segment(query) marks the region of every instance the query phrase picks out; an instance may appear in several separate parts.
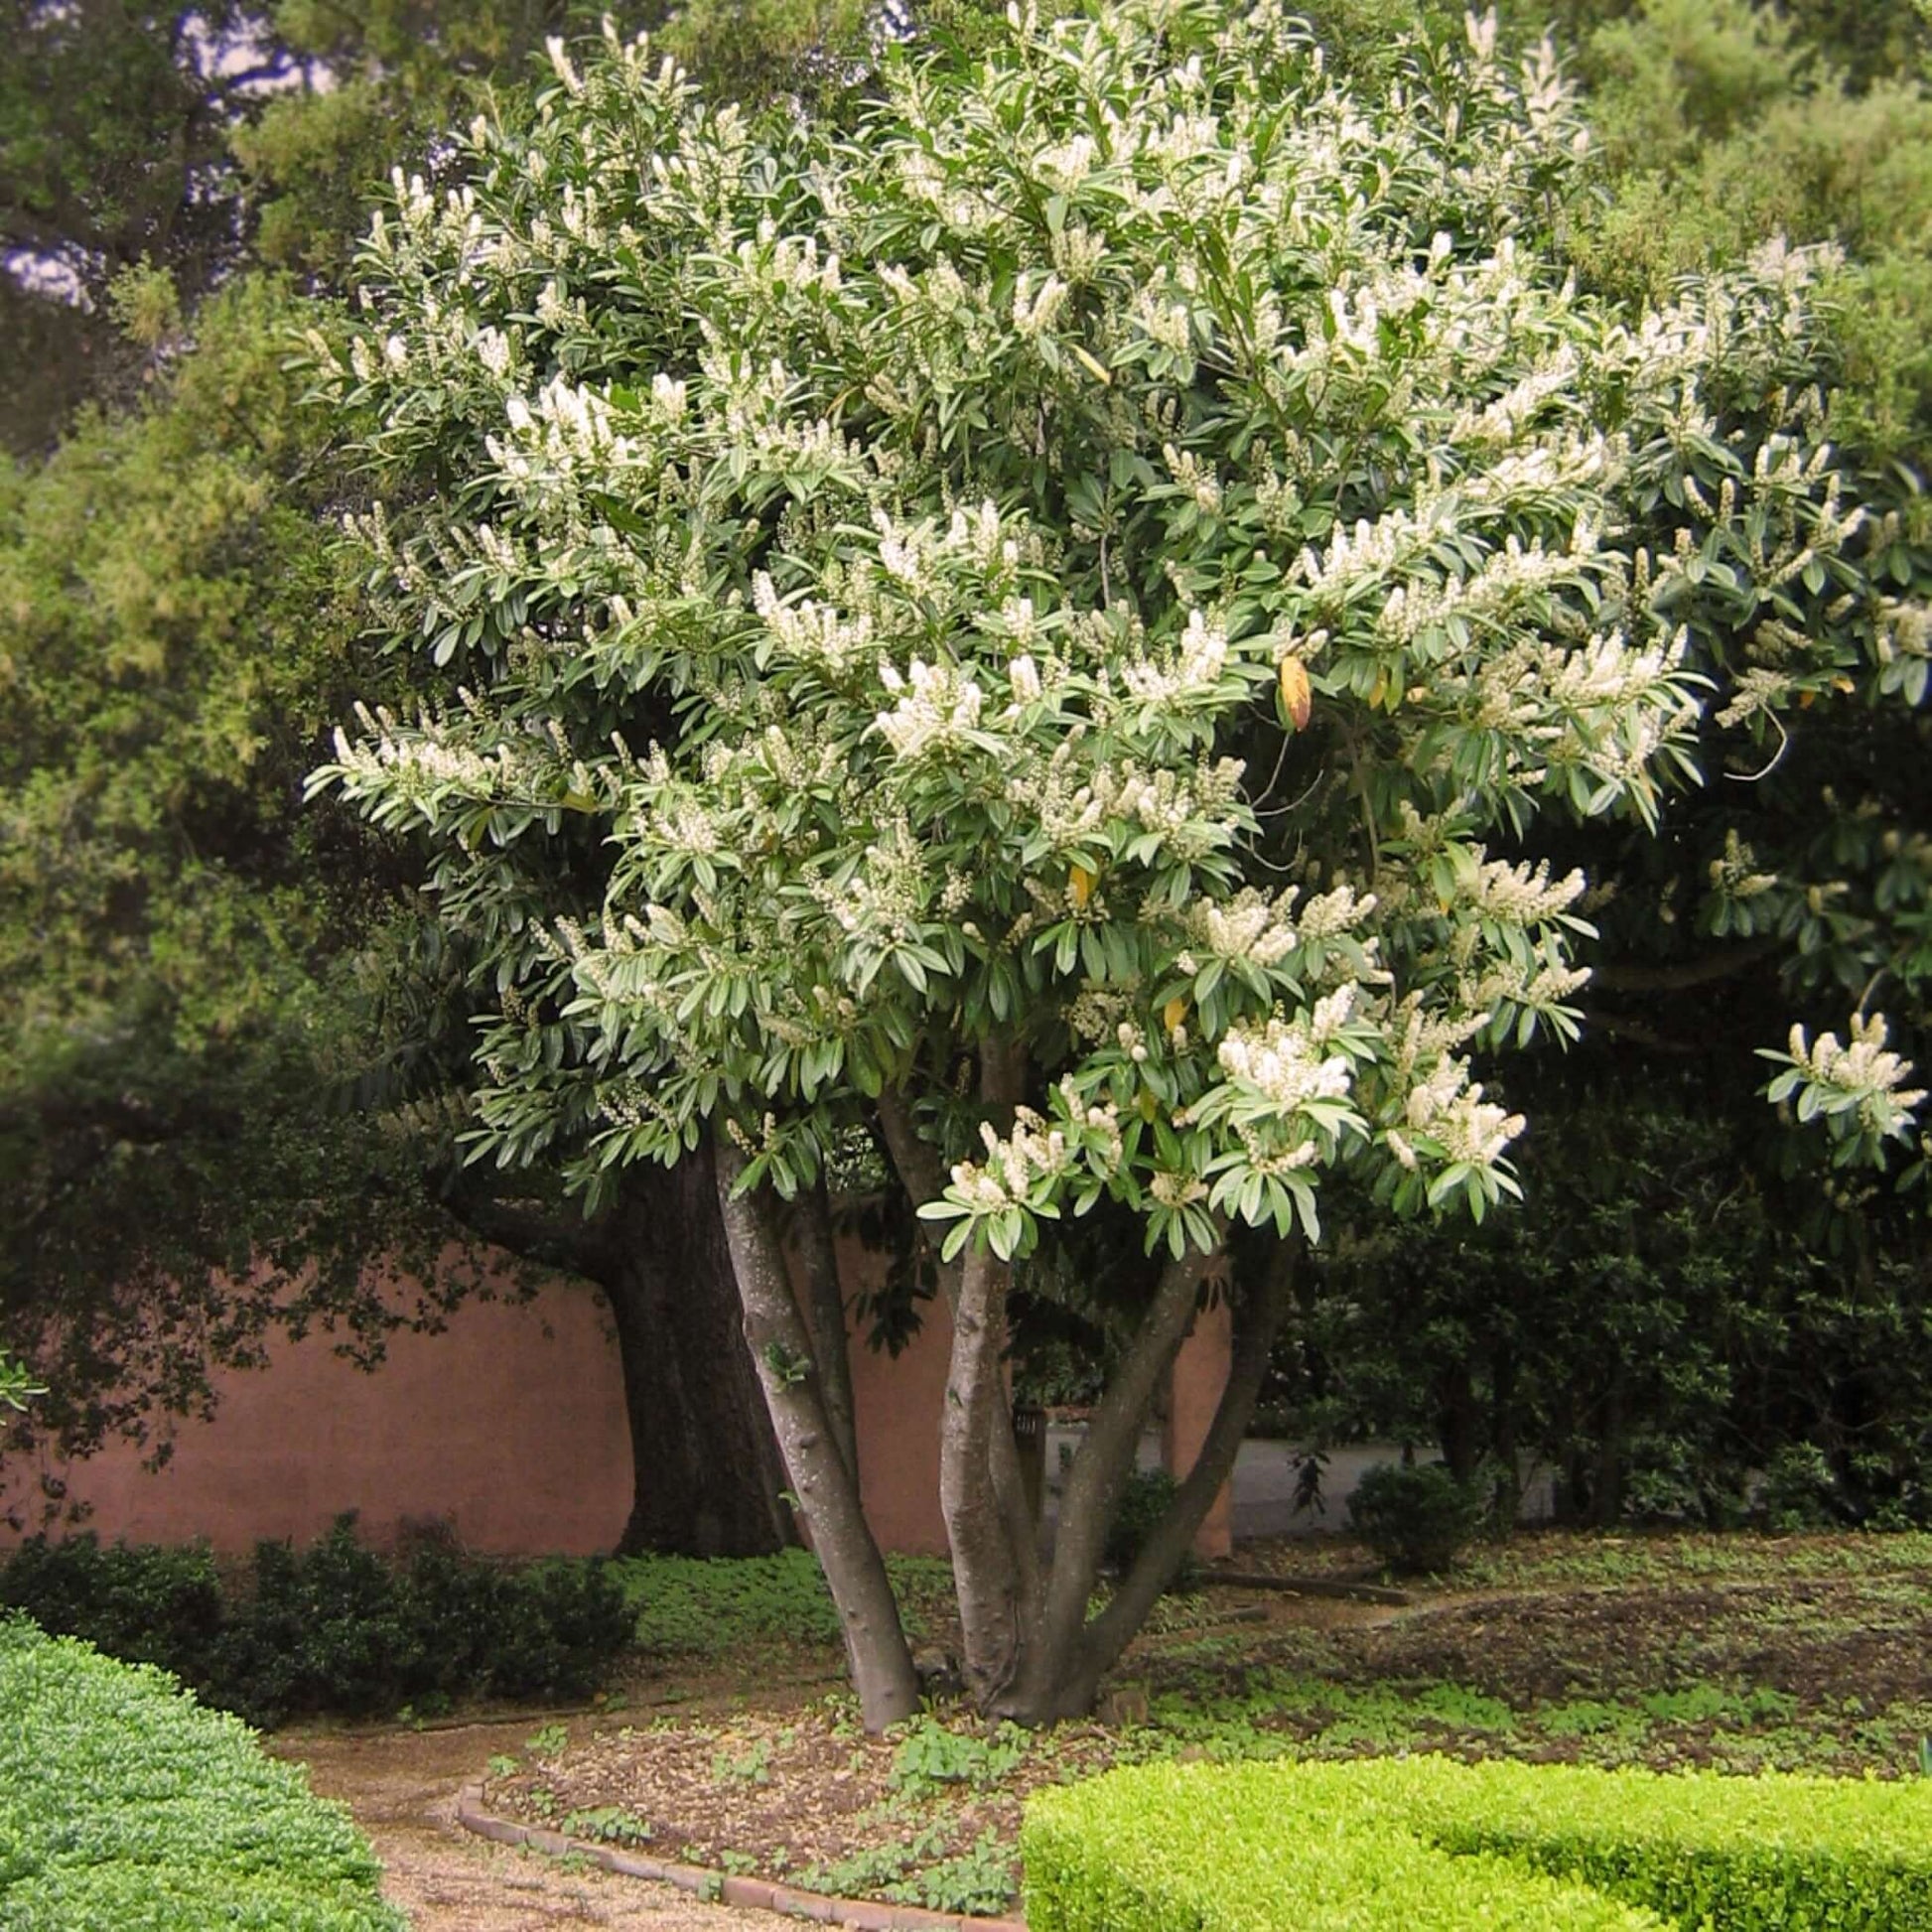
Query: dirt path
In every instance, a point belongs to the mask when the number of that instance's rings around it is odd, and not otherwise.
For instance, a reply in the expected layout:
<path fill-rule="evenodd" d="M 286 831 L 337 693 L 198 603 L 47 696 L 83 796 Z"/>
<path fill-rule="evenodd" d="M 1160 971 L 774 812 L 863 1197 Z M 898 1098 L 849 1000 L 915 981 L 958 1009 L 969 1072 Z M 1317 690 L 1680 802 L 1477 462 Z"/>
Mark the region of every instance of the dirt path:
<path fill-rule="evenodd" d="M 415 1932 L 550 1932 L 551 1928 L 599 1927 L 612 1932 L 768 1932 L 769 1916 L 703 1903 L 670 1887 L 588 1869 L 574 1870 L 540 1855 L 489 1844 L 459 1828 L 453 1820 L 460 1785 L 479 1776 L 491 1752 L 515 1752 L 540 1718 L 527 1719 L 442 1730 L 361 1732 L 293 1729 L 264 1740 L 273 1754 L 308 1764 L 316 1792 L 345 1801 L 386 1867 L 384 1894 L 407 1913 Z"/>

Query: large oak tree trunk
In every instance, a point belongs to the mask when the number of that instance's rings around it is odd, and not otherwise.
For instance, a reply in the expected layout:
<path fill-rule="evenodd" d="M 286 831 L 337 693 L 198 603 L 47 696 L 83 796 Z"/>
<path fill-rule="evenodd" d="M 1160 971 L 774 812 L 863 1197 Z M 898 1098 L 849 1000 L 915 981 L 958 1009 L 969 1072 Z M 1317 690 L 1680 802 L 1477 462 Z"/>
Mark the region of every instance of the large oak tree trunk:
<path fill-rule="evenodd" d="M 627 1171 L 600 1246 L 605 1258 L 597 1276 L 611 1303 L 620 1346 L 635 1480 L 634 1504 L 620 1547 L 626 1554 L 649 1550 L 704 1557 L 766 1554 L 795 1540 L 788 1511 L 780 1498 L 785 1479 L 754 1365 L 746 1346 L 732 1259 L 717 1201 L 710 1150 L 701 1146 L 671 1169 L 637 1167 Z"/>
<path fill-rule="evenodd" d="M 790 1513 L 782 1501 L 783 1470 L 743 1334 L 736 1282 L 715 1192 L 710 1150 L 704 1147 L 669 1169 L 633 1166 L 618 1176 L 616 1198 L 588 1222 L 566 1202 L 509 1199 L 473 1184 L 455 1189 L 448 1205 L 473 1233 L 535 1266 L 593 1282 L 608 1296 L 618 1336 L 634 1476 L 633 1508 L 619 1547 L 625 1554 L 649 1550 L 702 1556 L 766 1554 L 795 1541 Z"/>

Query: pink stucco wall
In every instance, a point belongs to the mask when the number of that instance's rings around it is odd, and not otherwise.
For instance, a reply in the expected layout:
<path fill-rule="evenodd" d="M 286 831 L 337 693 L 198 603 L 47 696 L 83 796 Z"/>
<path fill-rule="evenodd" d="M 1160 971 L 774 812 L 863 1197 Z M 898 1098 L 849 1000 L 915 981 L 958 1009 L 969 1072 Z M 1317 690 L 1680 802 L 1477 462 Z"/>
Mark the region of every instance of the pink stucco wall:
<path fill-rule="evenodd" d="M 223 1552 L 245 1552 L 260 1538 L 314 1539 L 344 1510 L 355 1509 L 368 1539 L 384 1545 L 410 1520 L 444 1520 L 468 1548 L 486 1554 L 593 1553 L 614 1547 L 631 1509 L 631 1462 L 615 1335 L 601 1299 L 581 1285 L 557 1282 L 526 1303 L 466 1303 L 439 1335 L 394 1334 L 383 1366 L 367 1374 L 337 1355 L 326 1333 L 271 1344 L 268 1369 L 220 1373 L 214 1418 L 178 1424 L 172 1459 L 158 1471 L 142 1467 L 142 1450 L 120 1443 L 83 1461 L 53 1463 L 17 1455 L 0 1466 L 0 1500 L 37 1527 L 39 1476 L 58 1476 L 102 1538 L 178 1544 L 203 1537 Z M 931 1301 L 920 1332 L 896 1358 L 853 1338 L 852 1365 L 866 1514 L 886 1550 L 943 1555 L 938 1434 L 952 1327 L 942 1300 Z M 1227 1365 L 1225 1328 L 1204 1314 L 1176 1365 L 1170 1428 L 1170 1464 L 1185 1473 L 1209 1419 Z M 849 1295 L 881 1261 L 853 1244 L 840 1251 Z M 1203 1534 L 1203 1550 L 1226 1551 L 1226 1496 Z"/>
<path fill-rule="evenodd" d="M 466 1303 L 441 1335 L 392 1335 L 384 1364 L 371 1375 L 337 1355 L 327 1334 L 271 1343 L 268 1369 L 219 1373 L 215 1417 L 177 1424 L 172 1458 L 158 1471 L 142 1467 L 142 1450 L 117 1442 L 83 1462 L 17 1456 L 0 1467 L 0 1498 L 37 1528 L 39 1477 L 52 1474 L 88 1510 L 84 1524 L 106 1539 L 177 1543 L 206 1537 L 218 1551 L 245 1552 L 260 1538 L 314 1539 L 344 1510 L 356 1510 L 367 1539 L 385 1545 L 408 1520 L 443 1519 L 469 1548 L 486 1554 L 593 1553 L 615 1546 L 632 1505 L 632 1469 L 615 1335 L 601 1300 L 588 1288 L 559 1281 L 527 1303 Z M 951 1326 L 942 1308 L 897 1359 L 854 1340 L 852 1361 L 867 1511 L 885 1548 L 909 1553 L 942 1553 L 937 1431 Z M 854 1290 L 877 1262 L 855 1246 L 840 1257 Z"/>
<path fill-rule="evenodd" d="M 366 1374 L 337 1355 L 324 1333 L 272 1344 L 268 1369 L 219 1374 L 214 1419 L 178 1424 L 173 1458 L 157 1472 L 142 1468 L 142 1451 L 116 1443 L 84 1462 L 8 1469 L 11 1501 L 27 1501 L 43 1466 L 92 1508 L 86 1524 L 104 1537 L 170 1543 L 206 1538 L 220 1551 L 246 1551 L 260 1537 L 312 1540 L 344 1509 L 356 1509 L 369 1540 L 386 1544 L 406 1519 L 441 1518 L 474 1550 L 489 1554 L 588 1553 L 611 1548 L 622 1530 L 631 1502 L 630 1454 L 619 1365 L 607 1312 L 589 1290 L 560 1282 L 526 1304 L 473 1303 L 462 1307 L 443 1335 L 394 1334 L 382 1368 Z"/>
<path fill-rule="evenodd" d="M 920 1330 L 896 1358 L 854 1337 L 851 1354 L 862 1493 L 869 1521 L 883 1549 L 899 1553 L 943 1555 L 947 1549 L 939 1498 L 939 1431 L 951 1339 L 951 1324 L 944 1301 L 937 1297 L 923 1305 L 926 1314 Z M 848 1287 L 870 1259 L 861 1251 L 842 1251 L 841 1264 Z"/>
<path fill-rule="evenodd" d="M 1209 1309 L 1199 1311 L 1173 1366 L 1163 1448 L 1165 1465 L 1180 1480 L 1190 1471 L 1208 1433 L 1228 1377 L 1233 1323 L 1224 1298 Z M 1196 1554 L 1210 1560 L 1229 1557 L 1233 1549 L 1231 1485 L 1223 1484 L 1194 1538 Z"/>

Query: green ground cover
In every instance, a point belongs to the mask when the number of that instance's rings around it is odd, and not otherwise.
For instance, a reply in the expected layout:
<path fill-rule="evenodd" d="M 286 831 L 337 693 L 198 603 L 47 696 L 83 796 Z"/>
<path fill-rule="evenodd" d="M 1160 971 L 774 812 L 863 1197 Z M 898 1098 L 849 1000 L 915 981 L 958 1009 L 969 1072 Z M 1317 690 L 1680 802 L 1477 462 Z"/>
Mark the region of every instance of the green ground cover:
<path fill-rule="evenodd" d="M 614 1561 L 609 1567 L 635 1615 L 635 1641 L 640 1652 L 655 1658 L 720 1658 L 744 1647 L 774 1642 L 828 1646 L 840 1643 L 838 1616 L 820 1567 L 808 1550 L 789 1549 L 770 1556 L 723 1560 L 645 1554 Z M 945 1613 L 951 1590 L 950 1569 L 942 1559 L 894 1556 L 886 1560 L 910 1634 L 918 1636 Z"/>
<path fill-rule="evenodd" d="M 0 1621 L 0 1929 L 11 1932 L 400 1932 L 405 1921 L 378 1897 L 379 1865 L 343 1809 L 313 1797 L 301 1769 L 269 1761 L 239 1720 L 200 1707 L 158 1670 L 114 1662 L 75 1640 L 50 1638 L 23 1620 Z"/>

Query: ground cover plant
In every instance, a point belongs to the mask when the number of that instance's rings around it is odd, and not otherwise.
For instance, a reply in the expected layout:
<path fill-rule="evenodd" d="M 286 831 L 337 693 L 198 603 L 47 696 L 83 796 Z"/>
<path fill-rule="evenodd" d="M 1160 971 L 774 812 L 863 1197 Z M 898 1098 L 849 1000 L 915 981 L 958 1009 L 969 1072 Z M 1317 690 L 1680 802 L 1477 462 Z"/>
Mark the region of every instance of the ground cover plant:
<path fill-rule="evenodd" d="M 77 1932 L 77 1928 L 138 1927 L 170 1932 L 403 1932 L 403 1920 L 377 1896 L 379 1866 L 342 1809 L 312 1797 L 301 1769 L 268 1761 L 239 1720 L 203 1709 L 158 1670 L 116 1662 L 73 1640 L 51 1638 L 22 1619 L 0 1625 L 0 1924 L 10 1932 Z"/>
<path fill-rule="evenodd" d="M 1340 1765 L 1148 1766 L 1037 1799 L 1024 1833 L 1028 1924 L 1042 1932 L 1163 1932 L 1163 1928 L 1284 1928 L 1508 1927 L 1700 1928 L 1702 1932 L 1907 1932 L 1932 1916 L 1932 1785 L 1801 1777 L 1746 1780 L 1500 1763 L 1469 1766 L 1428 1756 Z"/>
<path fill-rule="evenodd" d="M 1017 1896 L 1019 1828 L 1029 1795 L 1072 1778 L 1151 1759 L 1345 1759 L 1417 1752 L 1582 1766 L 1917 1777 L 1922 1739 L 1932 1734 L 1932 1536 L 1641 1536 L 1606 1538 L 1548 1533 L 1477 1546 L 1451 1577 L 1410 1581 L 1406 1607 L 1214 1584 L 1164 1601 L 1103 1698 L 1097 1717 L 1036 1733 L 990 1724 L 946 1698 L 883 1737 L 867 1737 L 848 1695 L 822 1691 L 837 1662 L 836 1636 L 778 1653 L 763 1636 L 704 1652 L 702 1684 L 692 1682 L 693 1653 L 639 1661 L 626 1710 L 568 1736 L 559 1726 L 491 1765 L 492 1807 L 591 1839 L 621 1834 L 656 1855 L 946 1910 L 1006 1910 Z M 1333 1582 L 1374 1573 L 1365 1547 L 1325 1536 L 1243 1548 L 1240 1565 Z M 933 1650 L 953 1641 L 935 1595 L 925 1610 Z M 721 1625 L 743 1588 L 718 1566 Z"/>
<path fill-rule="evenodd" d="M 794 1547 L 769 1556 L 724 1561 L 649 1554 L 617 1559 L 608 1568 L 633 1617 L 632 1638 L 639 1651 L 652 1658 L 726 1657 L 755 1643 L 817 1646 L 839 1643 L 838 1613 L 820 1566 L 809 1552 Z M 886 1563 L 909 1634 L 919 1638 L 941 1614 L 950 1589 L 949 1572 L 939 1559 L 895 1556 Z"/>
<path fill-rule="evenodd" d="M 174 1673 L 205 1701 L 264 1725 L 316 1712 L 352 1717 L 439 1712 L 460 1699 L 571 1700 L 590 1696 L 633 1637 L 635 1620 L 621 1588 L 601 1563 L 554 1561 L 510 1566 L 470 1557 L 434 1538 L 402 1557 L 383 1557 L 359 1542 L 351 1516 L 305 1550 L 265 1541 L 245 1571 L 221 1566 L 207 1547 L 101 1546 L 92 1535 L 30 1540 L 0 1563 L 0 1604 L 22 1611 L 56 1634 L 80 1636 L 120 1659 L 152 1664 Z"/>

